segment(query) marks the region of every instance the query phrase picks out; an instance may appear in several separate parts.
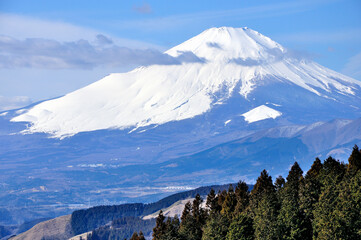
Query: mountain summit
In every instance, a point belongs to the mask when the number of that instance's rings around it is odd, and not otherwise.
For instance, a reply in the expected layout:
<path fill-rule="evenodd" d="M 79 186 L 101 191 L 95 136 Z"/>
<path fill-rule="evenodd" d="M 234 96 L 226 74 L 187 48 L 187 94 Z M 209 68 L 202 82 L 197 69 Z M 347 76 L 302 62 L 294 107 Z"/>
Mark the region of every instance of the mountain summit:
<path fill-rule="evenodd" d="M 29 109 L 11 120 L 17 122 L 30 122 L 31 126 L 25 132 L 45 132 L 57 137 L 71 136 L 78 133 L 103 129 L 134 129 L 147 126 L 157 126 L 168 122 L 194 118 L 208 112 L 217 112 L 218 120 L 229 123 L 232 119 L 241 118 L 244 124 L 252 124 L 251 118 L 243 119 L 251 113 L 259 112 L 268 119 L 279 119 L 288 122 L 296 123 L 300 121 L 299 116 L 308 116 L 306 121 L 325 120 L 340 117 L 360 117 L 361 83 L 324 67 L 312 61 L 298 58 L 279 44 L 257 32 L 248 28 L 238 28 L 222 27 L 209 29 L 164 53 L 184 62 L 171 65 L 154 65 L 138 68 L 126 73 L 112 74 L 92 84 L 59 98 L 43 102 Z M 257 121 L 266 119 L 263 117 L 253 116 Z M 262 113 L 265 108 L 269 113 Z"/>
<path fill-rule="evenodd" d="M 220 28 L 211 28 L 175 47 L 165 52 L 168 54 L 176 57 L 185 52 L 191 52 L 198 57 L 203 58 L 208 62 L 223 62 L 228 63 L 228 62 L 242 59 L 243 60 L 257 61 L 271 61 L 275 53 L 282 54 L 287 51 L 279 44 L 257 32 L 248 28 L 238 28 L 222 27 Z"/>

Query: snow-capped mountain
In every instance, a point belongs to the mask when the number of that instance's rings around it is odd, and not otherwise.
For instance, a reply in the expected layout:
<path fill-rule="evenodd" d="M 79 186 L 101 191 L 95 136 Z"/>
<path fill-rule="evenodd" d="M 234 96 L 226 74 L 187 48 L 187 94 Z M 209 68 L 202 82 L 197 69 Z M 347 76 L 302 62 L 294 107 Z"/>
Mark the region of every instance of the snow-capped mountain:
<path fill-rule="evenodd" d="M 224 117 L 224 122 L 229 122 L 236 117 L 243 116 L 248 123 L 264 119 L 282 117 L 287 122 L 297 122 L 300 114 L 305 114 L 308 120 L 327 120 L 337 117 L 351 117 L 360 116 L 361 90 L 361 82 L 332 71 L 314 62 L 297 58 L 278 43 L 249 28 L 236 28 L 223 27 L 209 29 L 181 44 L 165 52 L 182 62 L 171 65 L 154 65 L 138 68 L 126 73 L 112 74 L 90 85 L 59 98 L 42 102 L 11 120 L 18 122 L 32 122 L 27 132 L 45 132 L 57 137 L 71 136 L 78 133 L 103 129 L 136 129 L 140 127 L 161 125 L 168 122 L 188 119 L 216 110 L 219 116 Z M 227 105 L 232 105 L 232 111 L 224 115 Z M 317 118 L 317 114 L 321 115 L 321 119 Z"/>
<path fill-rule="evenodd" d="M 75 206 L 84 206 L 125 202 L 153 201 L 172 192 L 202 185 L 230 183 L 241 179 L 251 183 L 264 168 L 273 176 L 288 173 L 288 167 L 297 160 L 303 168 L 307 169 L 317 155 L 324 158 L 331 154 L 341 160 L 348 156 L 354 144 L 361 144 L 361 82 L 330 70 L 310 60 L 301 59 L 279 44 L 251 29 L 222 27 L 209 29 L 189 40 L 165 52 L 173 64 L 143 66 L 126 73 L 112 74 L 90 85 L 61 97 L 32 105 L 27 108 L 0 113 L 0 206 L 9 206 L 9 199 L 13 199 L 11 211 L 16 213 L 16 221 L 22 221 L 27 217 L 48 217 L 49 207 L 53 210 L 54 216 L 71 212 Z M 23 206 L 28 206 L 30 210 L 25 212 Z"/>

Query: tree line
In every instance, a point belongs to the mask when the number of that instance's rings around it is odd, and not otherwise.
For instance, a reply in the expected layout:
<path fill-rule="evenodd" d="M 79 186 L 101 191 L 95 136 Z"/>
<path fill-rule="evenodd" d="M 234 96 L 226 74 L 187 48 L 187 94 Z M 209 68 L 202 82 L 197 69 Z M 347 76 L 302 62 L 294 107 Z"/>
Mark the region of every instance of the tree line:
<path fill-rule="evenodd" d="M 114 220 L 119 219 L 126 217 L 134 217 L 145 216 L 153 213 L 158 211 L 163 208 L 169 207 L 175 202 L 184 199 L 190 198 L 194 198 L 196 194 L 205 195 L 209 192 L 211 188 L 218 190 L 222 190 L 227 189 L 228 185 L 218 185 L 214 186 L 201 187 L 193 190 L 178 193 L 171 195 L 156 202 L 147 204 L 139 203 L 134 203 L 109 206 L 98 206 L 87 209 L 78 210 L 73 212 L 71 218 L 71 225 L 74 235 L 76 235 L 90 231 L 99 228 L 104 225 Z M 130 233 L 129 236 L 130 237 L 134 231 L 138 231 L 139 230 L 134 228 Z M 1 210 L 0 212 L 0 218 L 1 216 Z M 129 223 L 127 226 L 131 226 Z"/>
<path fill-rule="evenodd" d="M 139 217 L 123 217 L 112 221 L 111 223 L 93 230 L 86 238 L 88 240 L 123 240 L 128 237 L 132 236 L 131 240 L 145 240 L 143 232 L 147 235 L 150 235 L 155 224 L 155 219 L 144 220 Z M 139 234 L 134 231 L 140 231 Z"/>
<path fill-rule="evenodd" d="M 297 162 L 293 164 L 285 180 L 281 175 L 274 182 L 266 170 L 262 171 L 256 182 L 253 189 L 249 191 L 247 184 L 241 180 L 235 188 L 230 184 L 230 189 L 216 192 L 212 189 L 207 196 L 204 207 L 202 207 L 203 198 L 198 194 L 192 202 L 186 202 L 182 215 L 166 218 L 161 210 L 156 220 L 156 225 L 153 230 L 153 240 L 233 240 L 238 239 L 242 240 L 263 239 L 300 239 L 304 240 L 313 239 L 361 239 L 361 152 L 356 144 L 346 164 L 330 157 L 323 161 L 317 158 L 305 175 Z M 144 238 L 142 234 L 134 233 L 131 240 L 139 240 Z"/>

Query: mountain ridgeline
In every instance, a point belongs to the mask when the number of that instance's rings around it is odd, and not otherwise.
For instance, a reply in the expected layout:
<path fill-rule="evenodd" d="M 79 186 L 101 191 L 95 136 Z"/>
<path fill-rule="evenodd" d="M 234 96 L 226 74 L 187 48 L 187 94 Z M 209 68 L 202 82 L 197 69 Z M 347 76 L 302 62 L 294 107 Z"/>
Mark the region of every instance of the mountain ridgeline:
<path fill-rule="evenodd" d="M 90 231 L 101 226 L 106 224 L 111 221 L 121 219 L 126 222 L 130 219 L 134 224 L 135 220 L 128 217 L 136 217 L 145 216 L 153 213 L 170 206 L 177 201 L 189 198 L 194 198 L 198 194 L 205 196 L 211 189 L 215 189 L 221 191 L 227 189 L 229 185 L 219 185 L 213 186 L 201 187 L 193 190 L 177 193 L 162 199 L 154 203 L 145 204 L 141 203 L 127 204 L 108 206 L 98 206 L 94 207 L 84 210 L 77 210 L 72 213 L 71 222 L 72 229 L 75 235 Z M 140 217 L 138 221 L 141 221 Z"/>
<path fill-rule="evenodd" d="M 207 196 L 205 209 L 201 205 L 203 200 L 198 194 L 193 201 L 186 204 L 180 219 L 176 216 L 165 218 L 161 210 L 158 216 L 153 231 L 153 240 L 204 240 L 265 239 L 348 239 L 352 240 L 361 239 L 361 151 L 355 146 L 348 160 L 348 165 L 330 157 L 322 162 L 318 157 L 305 175 L 297 162 L 293 164 L 286 179 L 280 176 L 273 182 L 271 177 L 266 170 L 262 171 L 251 192 L 245 182 L 241 181 L 234 188 L 231 184 L 229 189 L 217 192 L 212 189 Z M 99 230 L 93 231 L 95 238 L 89 235 L 89 239 L 117 239 L 119 238 L 99 238 Z M 136 240 L 144 239 L 142 234 L 135 233 L 131 239 Z"/>

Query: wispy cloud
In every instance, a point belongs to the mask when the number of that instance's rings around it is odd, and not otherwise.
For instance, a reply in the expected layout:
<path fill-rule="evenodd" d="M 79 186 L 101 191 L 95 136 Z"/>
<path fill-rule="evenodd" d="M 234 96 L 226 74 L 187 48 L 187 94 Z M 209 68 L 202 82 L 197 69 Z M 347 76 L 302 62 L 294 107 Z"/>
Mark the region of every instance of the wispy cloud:
<path fill-rule="evenodd" d="M 93 44 L 86 40 L 81 40 L 63 43 L 53 40 L 38 38 L 28 38 L 24 40 L 20 40 L 6 36 L 0 36 L 0 68 L 10 68 L 23 67 L 34 68 L 57 69 L 91 69 L 100 66 L 105 66 L 109 67 L 120 66 L 146 65 L 159 64 L 163 65 L 178 64 L 185 62 L 205 62 L 190 52 L 184 52 L 176 58 L 153 49 L 133 49 L 112 44 L 112 40 L 104 35 L 97 35 L 97 43 Z"/>
<path fill-rule="evenodd" d="M 6 111 L 4 110 L 14 109 L 26 106 L 32 103 L 32 100 L 28 97 L 24 96 L 20 96 L 10 97 L 0 96 L 0 111 Z"/>
<path fill-rule="evenodd" d="M 136 20 L 118 22 L 112 24 L 116 24 L 121 28 L 134 28 L 153 31 L 157 30 L 161 30 L 183 26 L 190 24 L 208 22 L 212 20 L 217 20 L 221 19 L 225 20 L 230 19 L 234 20 L 266 18 L 287 15 L 291 15 L 296 13 L 308 11 L 317 7 L 339 1 L 340 0 L 305 0 L 301 1 L 287 1 L 279 3 L 273 3 L 249 7 L 227 10 L 199 12 L 188 14 L 169 15 L 169 16 Z"/>
<path fill-rule="evenodd" d="M 0 13 L 0 30 L 1 34 L 2 34 L 22 39 L 31 37 L 34 38 L 41 38 L 56 39 L 59 41 L 71 41 L 82 38 L 87 39 L 94 38 L 95 35 L 99 33 L 99 32 L 92 29 L 78 26 L 64 22 L 47 20 L 31 17 L 19 15 Z"/>
<path fill-rule="evenodd" d="M 361 80 L 361 52 L 355 55 L 356 56 L 351 57 L 345 66 L 342 71 L 343 73 L 356 79 Z"/>
<path fill-rule="evenodd" d="M 80 39 L 93 40 L 95 36 L 98 36 L 96 40 L 101 41 L 105 39 L 100 35 L 110 35 L 98 30 L 76 25 L 69 23 L 44 19 L 40 19 L 26 16 L 10 14 L 0 13 L 0 33 L 18 39 L 33 38 L 54 39 L 60 42 L 72 41 L 76 41 Z M 122 38 L 111 36 L 113 42 L 120 46 L 144 49 L 146 48 L 165 49 L 161 46 L 160 46 L 146 42 L 132 39 Z"/>
<path fill-rule="evenodd" d="M 152 8 L 151 7 L 148 3 L 144 2 L 142 5 L 138 6 L 134 6 L 133 9 L 136 12 L 142 14 L 148 14 L 152 12 Z"/>
<path fill-rule="evenodd" d="M 361 41 L 361 28 L 356 28 L 354 29 L 340 29 L 329 31 L 318 31 L 302 32 L 280 35 L 276 37 L 279 41 L 283 41 L 301 43 L 311 43 L 309 44 L 318 43 L 322 43 L 329 42 L 327 43 L 343 42 L 348 41 L 357 42 Z"/>

